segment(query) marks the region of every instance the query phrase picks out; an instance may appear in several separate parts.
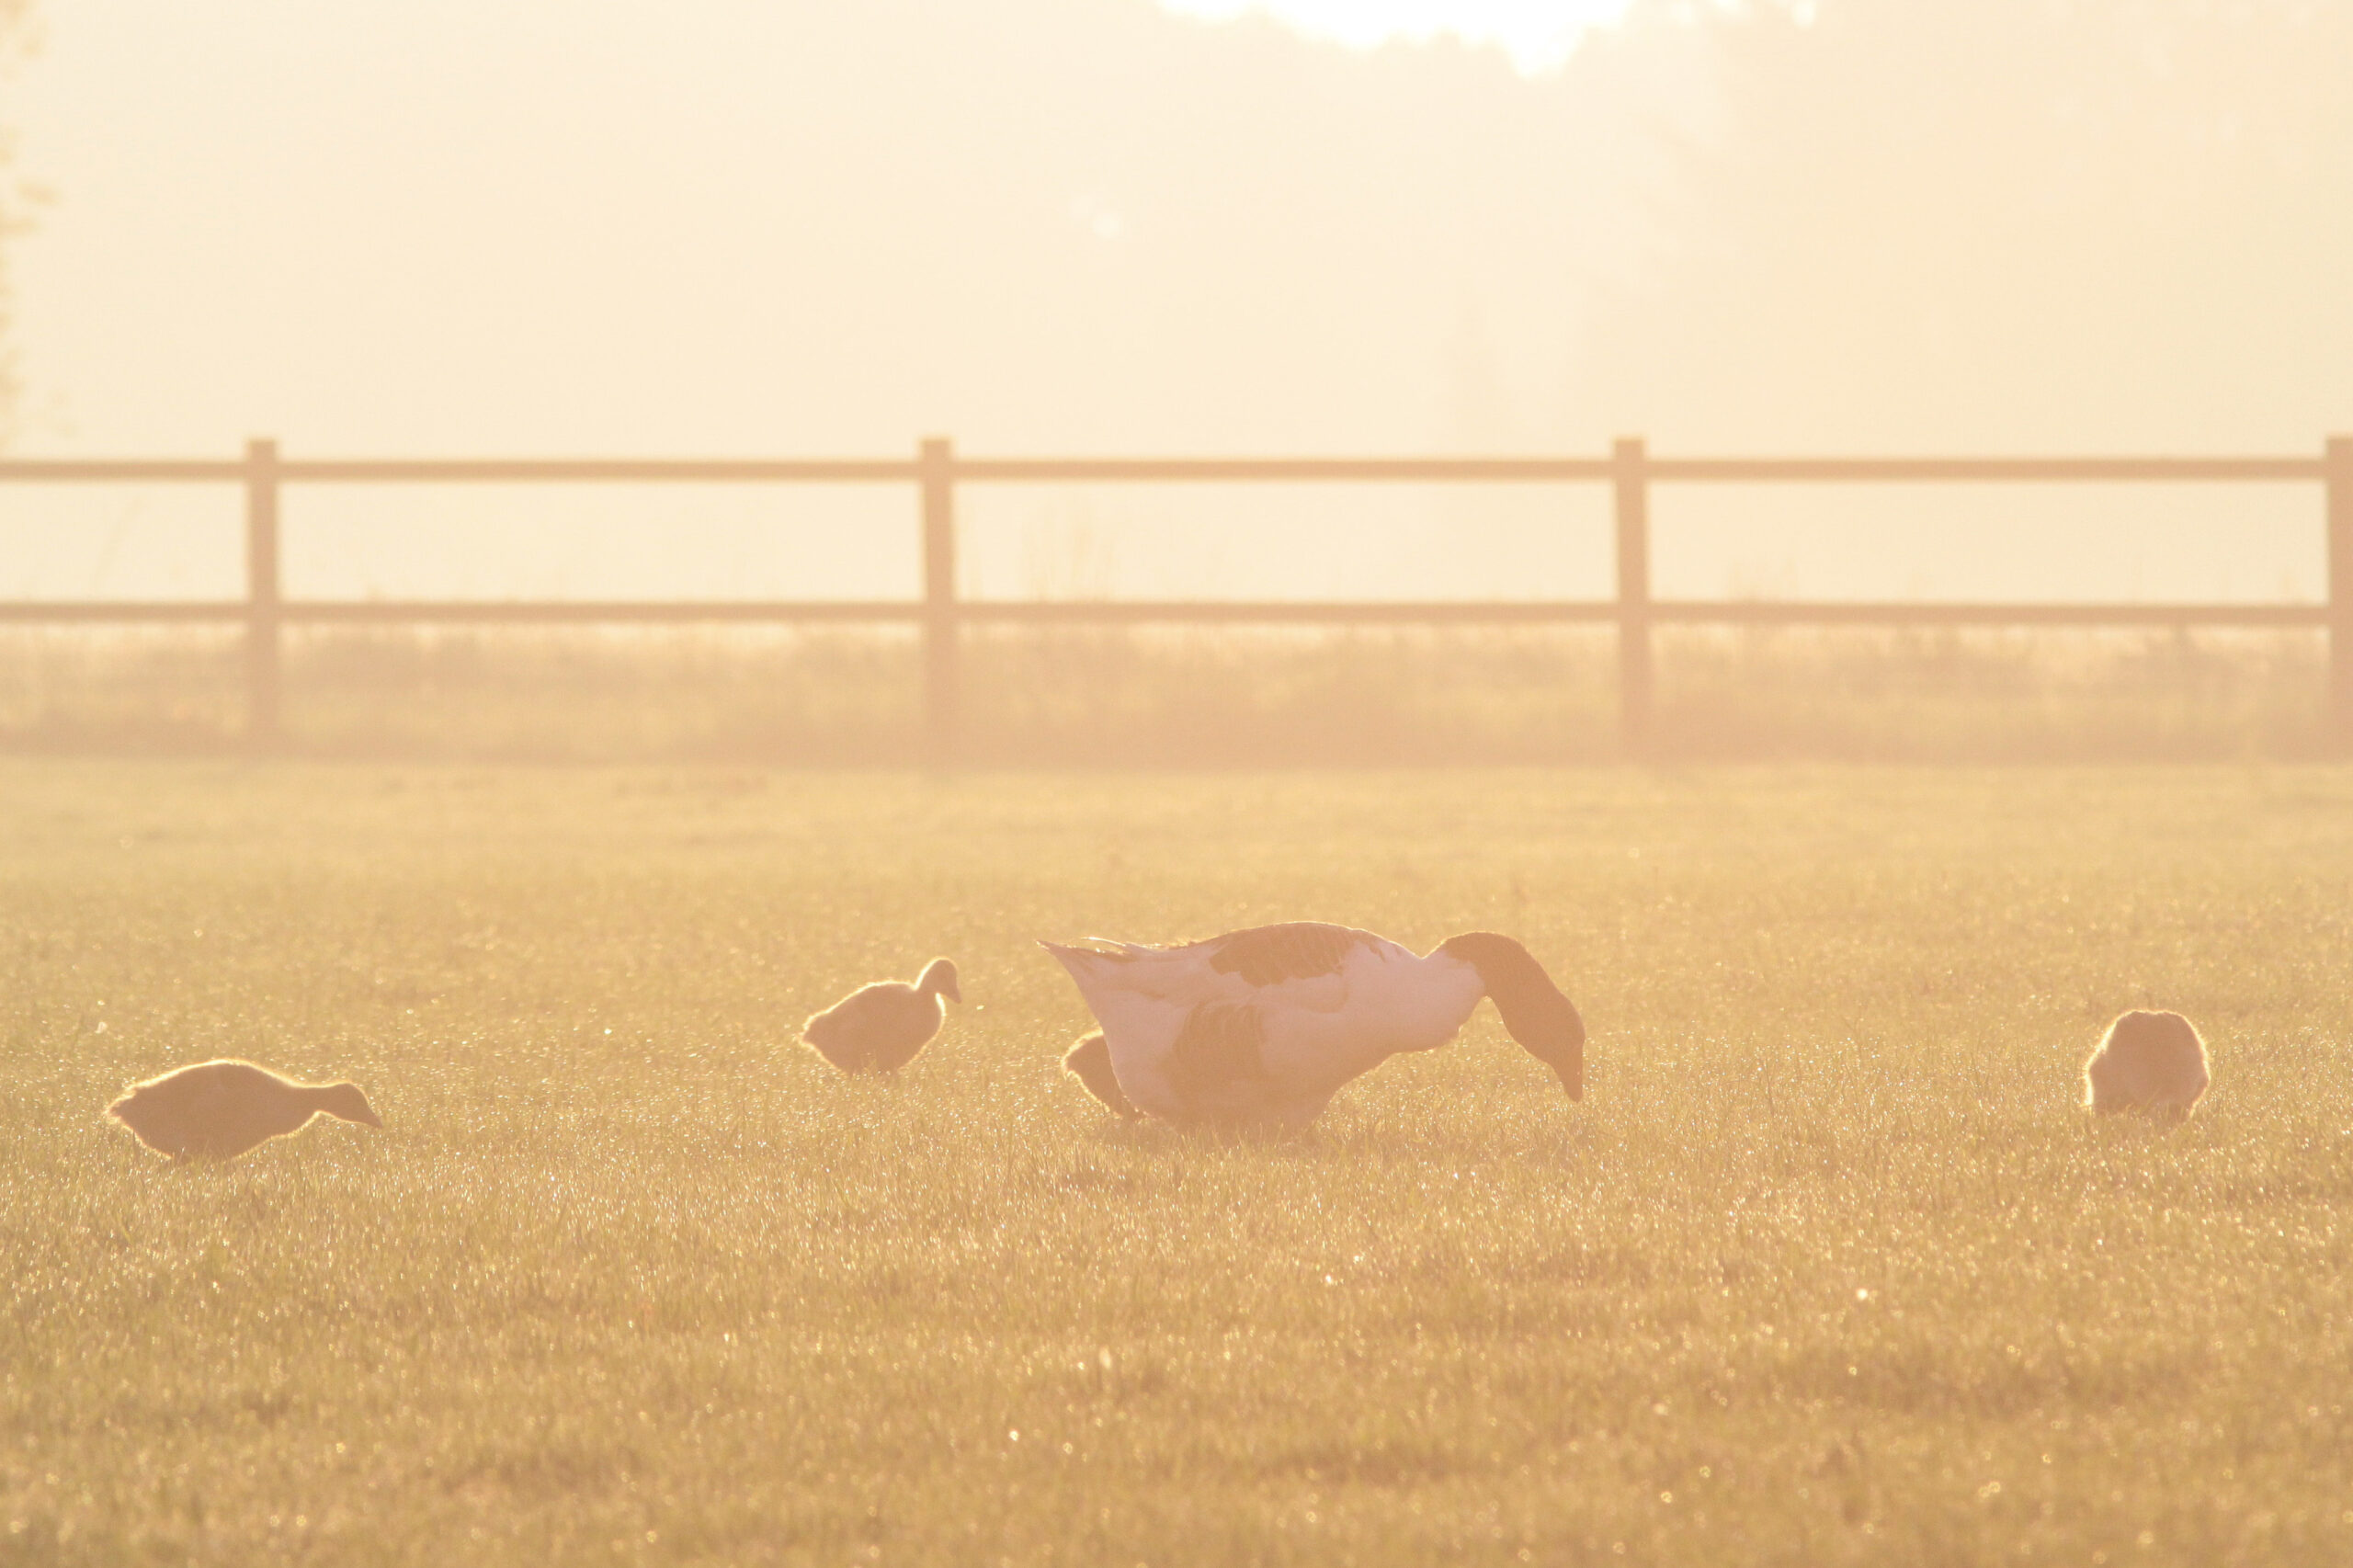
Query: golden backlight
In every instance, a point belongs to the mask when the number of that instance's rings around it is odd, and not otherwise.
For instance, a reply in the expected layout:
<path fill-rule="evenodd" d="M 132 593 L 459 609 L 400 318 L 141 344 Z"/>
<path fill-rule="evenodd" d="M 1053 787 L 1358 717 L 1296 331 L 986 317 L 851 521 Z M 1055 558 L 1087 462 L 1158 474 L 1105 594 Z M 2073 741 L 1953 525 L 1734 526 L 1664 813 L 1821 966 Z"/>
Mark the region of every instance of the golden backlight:
<path fill-rule="evenodd" d="M 0 0 L 0 1568 L 1880 1568 L 2353 1565 L 2353 0 Z"/>

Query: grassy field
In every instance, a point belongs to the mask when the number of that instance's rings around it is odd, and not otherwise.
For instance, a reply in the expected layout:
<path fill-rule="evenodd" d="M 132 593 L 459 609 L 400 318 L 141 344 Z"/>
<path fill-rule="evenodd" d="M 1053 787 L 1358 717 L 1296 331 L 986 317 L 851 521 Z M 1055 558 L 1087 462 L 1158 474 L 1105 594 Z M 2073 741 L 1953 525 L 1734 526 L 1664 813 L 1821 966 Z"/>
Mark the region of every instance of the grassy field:
<path fill-rule="evenodd" d="M 2353 770 L 1733 770 L 1047 777 L 15 762 L 0 779 L 0 1563 L 2344 1563 L 2353 1551 Z M 1054 1064 L 1086 1016 L 1035 936 L 1169 937 L 1300 915 L 1361 924 L 1418 945 L 1481 926 L 1521 935 L 1582 1007 L 1592 1031 L 1587 1098 L 1572 1106 L 1483 1009 L 1459 1044 L 1351 1086 L 1306 1141 L 1245 1143 L 1112 1123 Z M 224 1167 L 172 1167 L 98 1116 L 126 1079 L 225 1052 L 364 1084 L 387 1129 L 325 1124 Z M 961 960 L 968 1000 L 936 1047 L 894 1082 L 846 1082 L 788 1041 L 813 1006 L 938 951 Z M 2186 1129 L 2085 1118 L 2076 1070 L 2109 1016 L 2133 1004 L 2180 1006 L 2208 1032 L 2217 1086 Z"/>

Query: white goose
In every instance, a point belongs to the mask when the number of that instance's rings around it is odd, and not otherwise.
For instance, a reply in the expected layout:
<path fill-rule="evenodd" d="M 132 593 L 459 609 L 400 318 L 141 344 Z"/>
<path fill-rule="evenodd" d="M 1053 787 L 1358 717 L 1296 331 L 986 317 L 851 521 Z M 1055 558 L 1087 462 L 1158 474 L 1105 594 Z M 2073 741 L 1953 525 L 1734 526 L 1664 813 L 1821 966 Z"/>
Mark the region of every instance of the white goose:
<path fill-rule="evenodd" d="M 1513 1039 L 1555 1071 L 1571 1099 L 1582 1098 L 1584 1026 L 1574 1007 L 1518 940 L 1486 932 L 1455 936 L 1424 957 L 1377 935 L 1335 925 L 1298 922 L 1254 928 L 1169 949 L 1100 940 L 1093 948 L 1041 943 L 1068 970 L 1103 1030 L 1074 1050 L 1064 1064 L 1115 1111 L 1135 1110 L 1170 1121 L 1306 1126 L 1341 1086 L 1395 1053 L 1433 1050 L 1453 1040 L 1483 997 L 1493 997 Z M 1108 1076 L 1114 1095 L 1098 1086 Z"/>

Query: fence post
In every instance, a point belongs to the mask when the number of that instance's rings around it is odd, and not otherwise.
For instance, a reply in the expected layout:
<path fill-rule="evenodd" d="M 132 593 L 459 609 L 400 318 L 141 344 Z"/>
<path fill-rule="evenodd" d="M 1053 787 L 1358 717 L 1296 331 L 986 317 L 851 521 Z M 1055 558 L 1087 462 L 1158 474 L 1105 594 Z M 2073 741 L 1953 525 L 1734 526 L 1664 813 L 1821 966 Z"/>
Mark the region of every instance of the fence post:
<path fill-rule="evenodd" d="M 274 438 L 250 438 L 244 459 L 246 500 L 246 733 L 249 744 L 264 748 L 274 745 L 279 737 L 281 682 L 278 451 Z"/>
<path fill-rule="evenodd" d="M 956 599 L 956 536 L 954 516 L 954 460 L 951 441 L 945 437 L 922 439 L 918 457 L 922 499 L 924 590 L 923 640 L 925 747 L 927 761 L 936 768 L 951 766 L 958 755 L 960 632 Z"/>
<path fill-rule="evenodd" d="M 2331 739 L 2339 753 L 2353 753 L 2353 435 L 2329 437 L 2325 452 Z"/>
<path fill-rule="evenodd" d="M 1629 755 L 1639 755 L 1650 738 L 1654 699 L 1654 653 L 1652 635 L 1646 446 L 1642 437 L 1620 437 L 1613 448 L 1619 643 L 1620 719 L 1622 745 Z"/>

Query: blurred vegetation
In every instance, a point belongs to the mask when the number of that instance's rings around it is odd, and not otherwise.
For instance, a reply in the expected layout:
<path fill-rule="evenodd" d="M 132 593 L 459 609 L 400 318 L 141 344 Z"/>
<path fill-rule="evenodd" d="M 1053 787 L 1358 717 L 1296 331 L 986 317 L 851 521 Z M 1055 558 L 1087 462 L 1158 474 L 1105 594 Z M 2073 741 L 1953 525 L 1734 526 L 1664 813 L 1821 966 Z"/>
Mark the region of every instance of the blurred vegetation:
<path fill-rule="evenodd" d="M 39 183 L 27 179 L 17 167 L 17 132 L 12 119 L 0 111 L 0 450 L 5 449 L 15 431 L 20 384 L 14 342 L 15 295 L 9 254 L 14 241 L 29 228 L 34 211 L 47 198 Z M 0 0 L 0 84 L 34 45 L 32 0 Z"/>
<path fill-rule="evenodd" d="M 1619 757 L 1613 631 L 984 631 L 967 637 L 962 678 L 965 756 L 975 766 L 1341 766 L 1588 763 Z M 1796 758 L 2040 761 L 2310 756 L 2325 752 L 2323 644 L 2310 633 L 1671 630 L 1661 631 L 1656 756 L 1694 760 Z M 287 660 L 287 749 L 303 756 L 563 762 L 692 760 L 834 767 L 906 764 L 921 756 L 919 651 L 909 634 L 534 631 L 291 635 Z M 0 749 L 21 753 L 205 755 L 241 748 L 244 656 L 237 633 L 102 634 L 20 631 L 0 634 Z"/>

